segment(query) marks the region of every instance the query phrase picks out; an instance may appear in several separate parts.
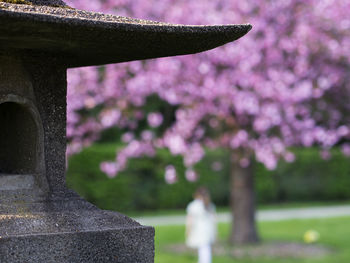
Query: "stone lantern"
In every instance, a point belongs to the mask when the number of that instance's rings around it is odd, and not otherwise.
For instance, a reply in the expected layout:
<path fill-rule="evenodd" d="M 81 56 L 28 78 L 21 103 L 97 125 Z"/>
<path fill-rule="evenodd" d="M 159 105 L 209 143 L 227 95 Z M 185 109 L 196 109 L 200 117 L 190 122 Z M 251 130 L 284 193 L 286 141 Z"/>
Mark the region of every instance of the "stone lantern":
<path fill-rule="evenodd" d="M 65 186 L 66 116 L 66 68 L 95 65 L 195 53 L 211 49 L 242 37 L 251 29 L 251 25 L 197 26 L 176 25 L 82 11 L 71 8 L 60 0 L 0 0 L 0 263 L 27 262 L 43 263 L 56 262 L 109 262 L 144 263 L 154 262 L 154 229 L 140 224 L 120 213 L 100 210 L 80 197 Z"/>

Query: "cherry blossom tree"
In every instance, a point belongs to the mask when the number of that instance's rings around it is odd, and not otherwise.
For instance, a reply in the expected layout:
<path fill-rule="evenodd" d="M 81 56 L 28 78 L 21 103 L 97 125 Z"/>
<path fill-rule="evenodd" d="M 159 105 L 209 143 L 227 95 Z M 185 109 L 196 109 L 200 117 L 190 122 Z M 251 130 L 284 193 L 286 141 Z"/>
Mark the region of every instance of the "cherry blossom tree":
<path fill-rule="evenodd" d="M 350 110 L 349 106 L 350 92 L 350 19 L 348 13 L 350 9 L 350 0 L 337 1 L 333 0 L 271 0 L 263 1 L 193 0 L 163 1 L 149 0 L 71 0 L 67 3 L 76 8 L 134 17 L 186 24 L 218 24 L 253 23 L 253 30 L 246 36 L 235 43 L 201 54 L 78 69 L 71 70 L 69 74 L 67 135 L 69 139 L 68 155 L 77 152 L 96 141 L 103 130 L 116 126 L 125 132 L 122 139 L 126 146 L 118 152 L 115 161 L 101 164 L 101 168 L 109 176 L 113 177 L 126 167 L 129 158 L 156 155 L 156 148 L 167 148 L 173 155 L 182 155 L 187 170 L 185 176 L 190 181 L 196 180 L 198 176 L 193 167 L 205 154 L 204 147 L 214 148 L 221 147 L 229 149 L 232 163 L 231 198 L 232 208 L 235 218 L 230 241 L 238 243 L 253 243 L 259 240 L 255 224 L 254 180 L 251 163 L 253 159 L 264 164 L 269 169 L 275 169 L 280 159 L 291 162 L 295 159 L 293 153 L 288 150 L 290 146 L 320 146 L 326 159 L 330 148 L 340 143 L 345 154 L 350 155 Z M 146 112 L 142 109 L 149 97 L 154 96 L 176 107 L 174 120 L 160 132 L 158 128 L 168 119 L 160 111 Z M 177 176 L 175 168 L 171 165 L 165 167 L 165 180 L 169 183 L 176 183 Z M 141 122 L 149 125 L 138 132 Z"/>

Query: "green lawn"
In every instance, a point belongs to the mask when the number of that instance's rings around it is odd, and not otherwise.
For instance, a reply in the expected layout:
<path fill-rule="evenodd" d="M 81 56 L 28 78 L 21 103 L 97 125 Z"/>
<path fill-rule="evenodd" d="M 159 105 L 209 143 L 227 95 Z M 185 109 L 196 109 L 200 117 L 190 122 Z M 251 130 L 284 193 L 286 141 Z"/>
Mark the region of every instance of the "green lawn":
<path fill-rule="evenodd" d="M 293 220 L 277 222 L 265 222 L 259 223 L 259 227 L 262 238 L 266 241 L 277 241 L 275 240 L 287 241 L 302 242 L 302 237 L 305 232 L 310 229 L 317 230 L 320 234 L 319 244 L 327 246 L 333 249 L 334 253 L 323 258 L 296 259 L 288 258 L 279 259 L 267 258 L 250 259 L 248 258 L 239 260 L 229 257 L 214 257 L 213 263 L 225 263 L 232 262 L 249 263 L 253 262 L 266 263 L 317 263 L 350 263 L 350 217 L 341 217 L 339 218 L 303 220 Z M 175 254 L 164 251 L 164 246 L 168 244 L 184 242 L 184 226 L 164 226 L 156 228 L 156 252 L 155 263 L 196 263 L 196 256 L 189 254 Z M 226 241 L 229 231 L 229 224 L 219 224 L 219 238 Z"/>

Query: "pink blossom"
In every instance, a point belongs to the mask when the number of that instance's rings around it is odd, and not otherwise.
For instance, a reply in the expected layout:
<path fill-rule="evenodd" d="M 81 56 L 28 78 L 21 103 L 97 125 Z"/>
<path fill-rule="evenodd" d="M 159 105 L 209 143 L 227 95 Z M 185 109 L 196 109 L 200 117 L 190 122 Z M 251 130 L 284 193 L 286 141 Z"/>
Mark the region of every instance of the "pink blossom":
<path fill-rule="evenodd" d="M 173 155 L 182 154 L 185 167 L 191 167 L 205 156 L 204 147 L 222 148 L 241 153 L 234 161 L 238 163 L 255 155 L 255 159 L 270 169 L 276 168 L 279 160 L 294 161 L 295 157 L 287 151 L 290 146 L 319 146 L 329 149 L 338 143 L 349 140 L 350 120 L 350 75 L 346 69 L 350 67 L 350 57 L 349 14 L 350 0 L 334 1 L 309 0 L 267 1 L 253 1 L 201 0 L 200 4 L 196 1 L 116 0 L 67 0 L 69 4 L 78 8 L 134 17 L 184 24 L 212 24 L 253 23 L 254 29 L 237 42 L 201 54 L 132 62 L 100 67 L 91 67 L 69 70 L 68 75 L 67 135 L 69 142 L 67 153 L 72 155 L 99 139 L 102 131 L 114 126 L 124 130 L 144 129 L 137 138 L 132 133 L 125 133 L 121 138 L 127 145 L 118 152 L 115 162 L 119 170 L 126 168 L 128 159 L 154 155 L 157 148 L 167 148 Z M 143 107 L 151 95 L 176 108 L 174 120 L 163 132 L 149 133 L 164 123 L 162 112 L 147 113 Z M 343 146 L 343 152 L 348 154 L 347 146 Z M 144 124 L 145 115 L 149 128 Z"/>
<path fill-rule="evenodd" d="M 101 171 L 102 171 L 107 174 L 107 176 L 111 178 L 114 177 L 115 177 L 118 172 L 118 168 L 116 164 L 117 163 L 111 162 L 104 162 L 100 164 L 100 167 Z"/>
<path fill-rule="evenodd" d="M 219 121 L 217 119 L 213 118 L 212 117 L 209 121 L 209 126 L 210 124 L 211 128 L 215 128 L 214 129 L 218 127 L 219 125 Z"/>
<path fill-rule="evenodd" d="M 151 141 L 154 137 L 154 133 L 152 131 L 146 130 L 142 132 L 141 135 L 142 140 L 147 141 Z"/>
<path fill-rule="evenodd" d="M 325 160 L 330 160 L 331 158 L 331 154 L 329 150 L 322 150 L 320 153 L 321 158 Z"/>
<path fill-rule="evenodd" d="M 110 109 L 112 110 L 107 110 L 102 112 L 101 115 L 101 122 L 103 126 L 103 127 L 108 128 L 112 126 L 116 125 L 121 116 L 121 112 L 119 110 L 115 109 Z"/>
<path fill-rule="evenodd" d="M 123 141 L 121 142 L 127 143 L 131 142 L 134 138 L 134 134 L 132 132 L 128 132 L 123 134 L 121 140 Z"/>
<path fill-rule="evenodd" d="M 240 166 L 243 168 L 247 168 L 250 164 L 250 160 L 247 158 L 242 158 L 239 162 Z"/>
<path fill-rule="evenodd" d="M 230 143 L 230 146 L 233 148 L 237 148 L 244 145 L 248 140 L 248 135 L 247 131 L 243 130 L 241 130 L 237 132 L 237 133 L 232 139 Z"/>
<path fill-rule="evenodd" d="M 165 170 L 165 181 L 169 184 L 174 184 L 177 180 L 177 176 L 176 171 L 174 166 L 170 165 L 168 165 Z"/>
<path fill-rule="evenodd" d="M 154 128 L 159 126 L 161 125 L 163 121 L 163 117 L 161 113 L 158 113 L 154 112 L 149 114 L 148 115 L 147 119 L 150 126 Z"/>
<path fill-rule="evenodd" d="M 164 143 L 169 149 L 171 153 L 175 155 L 184 153 L 186 150 L 186 145 L 184 140 L 180 135 L 176 134 L 172 134 L 168 133 L 164 138 Z"/>
<path fill-rule="evenodd" d="M 340 126 L 337 130 L 337 132 L 339 136 L 346 136 L 350 134 L 350 128 L 344 125 Z"/>
<path fill-rule="evenodd" d="M 189 168 L 191 169 L 187 169 L 185 173 L 185 176 L 188 181 L 193 182 L 197 181 L 198 180 L 198 176 L 196 172 L 193 169 Z"/>
<path fill-rule="evenodd" d="M 291 163 L 289 162 L 294 162 L 295 160 L 295 156 L 294 154 L 290 152 L 286 152 L 284 155 L 284 158 L 286 162 Z"/>
<path fill-rule="evenodd" d="M 186 167 L 190 167 L 199 162 L 203 157 L 205 153 L 203 149 L 199 143 L 194 143 L 196 144 L 189 145 L 186 152 L 184 154 L 184 163 Z"/>
<path fill-rule="evenodd" d="M 350 156 L 350 144 L 346 144 L 342 145 L 342 152 L 345 154 L 343 155 Z"/>

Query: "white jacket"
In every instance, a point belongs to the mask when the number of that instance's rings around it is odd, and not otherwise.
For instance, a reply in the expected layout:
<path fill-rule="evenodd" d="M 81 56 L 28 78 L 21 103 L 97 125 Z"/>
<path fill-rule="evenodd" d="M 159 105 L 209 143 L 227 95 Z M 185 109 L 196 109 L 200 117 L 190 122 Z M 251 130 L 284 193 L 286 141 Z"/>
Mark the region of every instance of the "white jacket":
<path fill-rule="evenodd" d="M 212 244 L 215 240 L 216 236 L 216 222 L 215 207 L 212 203 L 209 208 L 210 209 L 206 209 L 203 201 L 199 199 L 196 199 L 190 203 L 187 207 L 187 235 L 186 244 L 190 247 L 194 248 L 198 248 L 204 245 Z"/>

